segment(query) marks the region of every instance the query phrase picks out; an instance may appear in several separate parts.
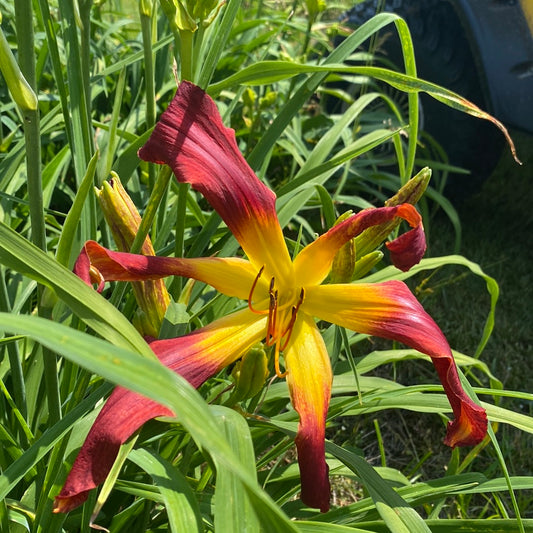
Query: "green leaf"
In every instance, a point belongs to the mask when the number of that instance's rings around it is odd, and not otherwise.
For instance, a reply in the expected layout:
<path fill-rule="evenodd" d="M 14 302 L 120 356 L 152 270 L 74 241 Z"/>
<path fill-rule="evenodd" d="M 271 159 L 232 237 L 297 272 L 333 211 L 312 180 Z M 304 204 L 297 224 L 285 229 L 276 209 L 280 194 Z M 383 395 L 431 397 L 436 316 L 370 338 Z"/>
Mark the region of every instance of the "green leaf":
<path fill-rule="evenodd" d="M 194 493 L 186 479 L 180 471 L 169 462 L 154 452 L 143 449 L 130 451 L 129 458 L 152 477 L 161 494 L 167 513 L 170 530 L 175 533 L 186 532 L 200 532 L 204 530 L 199 508 Z"/>
<path fill-rule="evenodd" d="M 95 291 L 70 271 L 4 224 L 0 222 L 0 263 L 42 284 L 52 290 L 62 301 L 66 303 L 75 314 L 96 332 L 114 344 L 132 349 L 145 356 L 155 359 L 154 355 L 144 340 L 128 320 L 115 308 Z"/>
<path fill-rule="evenodd" d="M 216 531 L 229 533 L 245 531 L 249 532 L 260 531 L 259 523 L 254 511 L 247 493 L 239 477 L 222 465 L 217 465 L 217 481 L 215 489 L 215 497 L 214 510 Z M 231 447 L 240 461 L 242 469 L 252 478 L 256 477 L 255 455 L 249 427 L 244 418 L 234 410 L 220 406 L 213 406 L 211 410 L 216 419 L 219 426 L 224 433 Z"/>
<path fill-rule="evenodd" d="M 137 353 L 56 323 L 34 316 L 15 316 L 0 312 L 0 327 L 9 332 L 26 335 L 64 357 L 111 381 L 149 398 L 171 409 L 199 446 L 209 453 L 217 466 L 230 470 L 246 488 L 248 495 L 264 529 L 282 532 L 293 532 L 297 529 L 268 496 L 259 487 L 256 481 L 242 466 L 202 397 L 185 379 L 167 368 L 153 358 L 141 358 Z"/>

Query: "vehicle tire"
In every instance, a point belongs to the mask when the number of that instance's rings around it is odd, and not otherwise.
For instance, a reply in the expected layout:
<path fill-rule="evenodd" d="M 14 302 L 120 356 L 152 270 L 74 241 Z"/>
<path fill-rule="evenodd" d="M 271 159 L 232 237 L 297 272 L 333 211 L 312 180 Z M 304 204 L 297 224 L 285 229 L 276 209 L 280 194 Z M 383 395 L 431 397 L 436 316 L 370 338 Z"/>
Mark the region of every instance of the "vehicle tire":
<path fill-rule="evenodd" d="M 418 77 L 442 86 L 455 92 L 491 113 L 490 104 L 484 90 L 484 76 L 476 62 L 472 46 L 468 38 L 468 31 L 464 28 L 452 2 L 447 0 L 387 0 L 384 10 L 397 13 L 405 19 L 411 32 L 415 54 Z M 425 94 L 420 94 L 424 120 L 423 128 L 442 146 L 448 155 L 450 164 L 470 170 L 471 175 L 451 174 L 447 186 L 447 194 L 456 200 L 478 190 L 483 182 L 490 174 L 500 156 L 504 142 L 503 136 L 494 125 L 451 108 Z M 389 26 L 380 33 L 380 49 L 376 51 L 402 70 L 403 62 L 399 38 L 394 27 Z M 360 3 L 346 13 L 345 22 L 356 28 L 375 14 L 379 1 L 372 0 Z"/>

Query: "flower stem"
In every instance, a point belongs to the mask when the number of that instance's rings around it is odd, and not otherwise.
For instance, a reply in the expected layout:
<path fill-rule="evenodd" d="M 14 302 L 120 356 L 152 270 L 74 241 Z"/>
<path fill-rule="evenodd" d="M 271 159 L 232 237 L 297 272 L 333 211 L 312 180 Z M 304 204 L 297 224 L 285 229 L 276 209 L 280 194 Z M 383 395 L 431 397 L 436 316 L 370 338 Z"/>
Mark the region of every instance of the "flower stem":
<path fill-rule="evenodd" d="M 153 38 L 152 30 L 153 14 L 150 3 L 142 0 L 139 3 L 139 10 L 143 43 L 146 101 L 146 112 L 145 117 L 147 129 L 154 126 L 156 118 L 155 101 L 154 66 L 154 55 L 152 50 Z M 151 191 L 155 184 L 155 178 L 156 172 L 154 164 L 149 164 L 148 169 L 149 187 Z"/>
<path fill-rule="evenodd" d="M 193 32 L 189 30 L 183 30 L 179 29 L 180 45 L 181 73 L 181 79 L 184 80 L 193 81 Z"/>
<path fill-rule="evenodd" d="M 189 185 L 185 183 L 179 183 L 178 187 L 177 212 L 175 230 L 175 234 L 174 257 L 183 257 L 184 253 L 184 242 L 185 220 L 187 209 L 187 198 L 189 189 Z M 181 277 L 175 276 L 170 286 L 170 292 L 176 300 L 178 296 L 181 293 L 183 285 L 183 281 Z"/>
<path fill-rule="evenodd" d="M 46 239 L 42 185 L 40 128 L 39 121 L 39 110 L 23 109 L 23 124 L 26 147 L 27 184 L 33 244 L 46 252 Z M 34 46 L 33 15 L 31 0 L 18 0 L 15 4 L 15 19 L 17 34 L 19 61 L 22 73 L 33 91 L 37 94 Z M 61 409 L 56 355 L 43 347 L 44 372 L 50 423 L 58 422 L 61 418 Z M 42 305 L 42 286 L 39 290 L 39 305 L 38 310 L 40 316 L 49 316 L 49 310 Z"/>

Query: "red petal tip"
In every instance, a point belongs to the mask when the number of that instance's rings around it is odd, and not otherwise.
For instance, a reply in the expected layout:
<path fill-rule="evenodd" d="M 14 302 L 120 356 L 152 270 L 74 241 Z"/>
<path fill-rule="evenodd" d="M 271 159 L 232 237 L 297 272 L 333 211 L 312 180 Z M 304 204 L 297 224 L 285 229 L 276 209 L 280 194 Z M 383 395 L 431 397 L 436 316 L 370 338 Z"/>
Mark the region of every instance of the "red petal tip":
<path fill-rule="evenodd" d="M 318 508 L 322 512 L 327 512 L 330 507 L 330 493 L 329 468 L 325 460 L 324 440 L 322 436 L 321 441 L 317 446 L 317 438 L 314 436 L 309 436 L 299 433 L 296 437 L 295 441 L 297 447 L 301 481 L 301 492 L 300 499 L 306 505 L 312 508 Z"/>
<path fill-rule="evenodd" d="M 460 417 L 448 422 L 447 433 L 444 443 L 453 448 L 457 446 L 463 447 L 466 446 L 473 446 L 479 444 L 484 438 L 487 432 L 487 424 L 488 426 L 486 411 L 481 407 L 473 403 L 467 404 L 463 402 L 461 409 L 461 413 Z"/>
<path fill-rule="evenodd" d="M 390 253 L 391 260 L 396 267 L 403 271 L 407 271 L 413 266 L 419 263 L 423 256 L 426 250 L 426 245 L 425 236 L 422 225 L 420 225 L 406 233 L 401 235 L 393 241 L 387 243 L 386 245 Z"/>
<path fill-rule="evenodd" d="M 75 495 L 71 497 L 63 497 L 57 496 L 54 501 L 53 508 L 53 513 L 67 513 L 81 505 L 87 500 L 90 491 L 86 491 Z"/>

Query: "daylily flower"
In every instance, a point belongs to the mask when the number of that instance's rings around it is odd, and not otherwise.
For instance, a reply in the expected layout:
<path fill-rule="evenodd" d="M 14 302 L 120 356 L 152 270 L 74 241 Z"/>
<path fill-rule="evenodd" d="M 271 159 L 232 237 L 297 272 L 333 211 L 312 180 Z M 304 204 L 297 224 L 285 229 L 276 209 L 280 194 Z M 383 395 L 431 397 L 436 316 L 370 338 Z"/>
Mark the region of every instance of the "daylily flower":
<path fill-rule="evenodd" d="M 179 181 L 189 183 L 202 194 L 221 217 L 242 247 L 245 257 L 174 258 L 146 256 L 110 251 L 91 241 L 86 243 L 74 270 L 86 281 L 107 280 L 137 281 L 157 279 L 172 275 L 192 278 L 210 285 L 223 294 L 247 301 L 247 306 L 185 336 L 168 340 L 155 340 L 149 344 L 163 364 L 179 373 L 196 387 L 246 353 L 260 340 L 272 349 L 277 376 L 286 378 L 292 404 L 300 417 L 296 441 L 301 477 L 301 499 L 306 505 L 325 511 L 329 508 L 330 491 L 325 453 L 325 426 L 331 391 L 332 375 L 329 357 L 315 318 L 363 333 L 400 341 L 430 356 L 450 402 L 454 417 L 448 424 L 445 443 L 453 447 L 476 444 L 485 436 L 487 423 L 485 411 L 468 397 L 462 387 L 450 348 L 443 334 L 403 282 L 391 281 L 377 284 L 359 283 L 324 284 L 338 250 L 366 228 L 399 219 L 405 219 L 412 229 L 387 244 L 393 263 L 404 271 L 419 261 L 426 248 L 420 214 L 409 204 L 364 210 L 344 220 L 301 250 L 292 262 L 275 210 L 275 195 L 255 176 L 238 149 L 233 131 L 224 127 L 215 104 L 205 92 L 188 82 L 182 82 L 174 99 L 163 114 L 152 135 L 138 155 L 144 160 L 170 165 Z M 118 386 L 101 411 L 84 443 L 55 505 L 56 512 L 65 512 L 84 502 L 89 491 L 105 479 L 122 443 L 150 418 L 173 415 L 168 409 Z"/>

